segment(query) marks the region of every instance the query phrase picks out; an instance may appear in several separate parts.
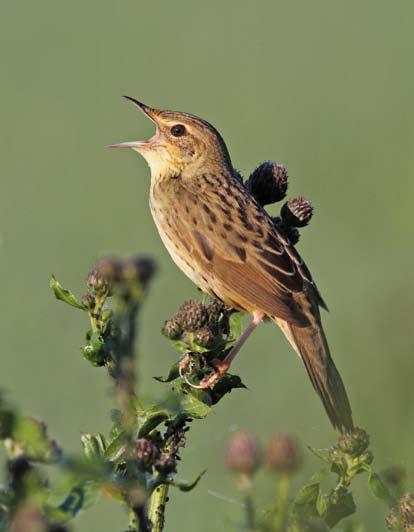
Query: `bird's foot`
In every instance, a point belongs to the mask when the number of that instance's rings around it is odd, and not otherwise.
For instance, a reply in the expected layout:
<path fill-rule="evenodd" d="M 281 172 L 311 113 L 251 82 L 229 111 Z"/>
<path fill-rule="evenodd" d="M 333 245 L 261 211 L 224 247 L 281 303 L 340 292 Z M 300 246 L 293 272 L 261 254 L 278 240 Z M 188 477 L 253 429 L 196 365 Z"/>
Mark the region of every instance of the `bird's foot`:
<path fill-rule="evenodd" d="M 182 379 L 191 387 L 197 389 L 208 389 L 213 387 L 222 376 L 226 373 L 229 368 L 229 364 L 223 361 L 217 359 L 213 359 L 210 364 L 214 369 L 211 373 L 202 379 L 198 385 L 196 385 L 189 381 L 186 374 L 191 363 L 191 357 L 186 353 L 179 363 L 179 373 Z"/>

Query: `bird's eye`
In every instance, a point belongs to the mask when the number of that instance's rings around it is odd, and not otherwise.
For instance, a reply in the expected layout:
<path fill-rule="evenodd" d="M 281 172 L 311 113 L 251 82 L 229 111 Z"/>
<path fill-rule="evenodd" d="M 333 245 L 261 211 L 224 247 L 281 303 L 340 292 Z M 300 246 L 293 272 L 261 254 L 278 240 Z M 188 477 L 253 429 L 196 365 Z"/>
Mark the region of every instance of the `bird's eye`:
<path fill-rule="evenodd" d="M 176 137 L 180 137 L 186 134 L 186 129 L 184 125 L 180 124 L 175 124 L 177 125 L 172 126 L 170 132 L 171 130 L 171 134 Z"/>

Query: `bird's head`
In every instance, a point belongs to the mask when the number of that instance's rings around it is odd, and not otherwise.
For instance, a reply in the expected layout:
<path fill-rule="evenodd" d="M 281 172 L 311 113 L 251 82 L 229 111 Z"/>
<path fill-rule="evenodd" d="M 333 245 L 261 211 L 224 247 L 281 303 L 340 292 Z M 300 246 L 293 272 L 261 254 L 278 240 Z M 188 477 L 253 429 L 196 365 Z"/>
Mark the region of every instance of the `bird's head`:
<path fill-rule="evenodd" d="M 206 171 L 217 165 L 221 168 L 230 171 L 232 167 L 230 157 L 224 141 L 216 129 L 207 122 L 195 116 L 186 113 L 155 109 L 144 104 L 131 97 L 124 97 L 140 108 L 154 123 L 156 127 L 156 135 L 145 141 L 135 141 L 109 145 L 115 148 L 130 148 L 141 154 L 150 166 L 152 176 L 155 180 L 181 176 L 190 176 L 202 169 Z"/>

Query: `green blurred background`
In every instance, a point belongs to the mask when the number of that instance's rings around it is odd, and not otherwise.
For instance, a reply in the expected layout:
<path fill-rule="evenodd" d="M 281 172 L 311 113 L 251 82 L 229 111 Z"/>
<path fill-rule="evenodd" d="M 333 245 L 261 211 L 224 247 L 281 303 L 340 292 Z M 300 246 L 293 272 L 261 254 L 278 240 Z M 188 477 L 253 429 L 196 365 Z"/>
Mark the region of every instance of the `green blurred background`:
<path fill-rule="evenodd" d="M 164 373 L 174 358 L 170 345 L 159 334 L 160 326 L 184 299 L 198 296 L 194 287 L 174 266 L 160 242 L 148 210 L 149 170 L 137 154 L 105 150 L 107 143 L 145 138 L 153 132 L 150 122 L 119 97 L 126 93 L 155 106 L 182 110 L 202 116 L 217 126 L 227 141 L 235 165 L 246 175 L 261 160 L 271 158 L 288 164 L 291 195 L 303 194 L 315 203 L 316 216 L 298 244 L 332 311 L 324 317 L 331 348 L 349 391 L 357 423 L 369 431 L 378 467 L 398 462 L 413 468 L 413 280 L 412 223 L 414 143 L 413 2 L 376 0 L 261 1 L 149 2 L 126 0 L 19 1 L 3 0 L 0 10 L 1 122 L 0 266 L 1 270 L 1 386 L 23 411 L 46 419 L 52 434 L 70 450 L 79 450 L 79 432 L 107 431 L 112 398 L 105 370 L 95 370 L 78 354 L 86 324 L 83 315 L 54 301 L 47 284 L 52 271 L 66 285 L 81 295 L 88 270 L 95 259 L 108 252 L 127 255 L 144 252 L 155 257 L 161 267 L 142 315 L 140 345 L 140 388 L 147 397 L 164 391 L 150 376 Z M 250 390 L 233 392 L 206 422 L 194 423 L 179 474 L 188 480 L 206 467 L 209 472 L 191 495 L 172 491 L 167 514 L 167 532 L 224 530 L 241 517 L 237 490 L 223 466 L 223 448 L 230 433 L 238 428 L 254 431 L 263 439 L 278 430 L 293 431 L 306 446 L 327 447 L 335 437 L 299 362 L 276 327 L 268 325 L 257 331 L 235 364 Z M 122 511 L 105 499 L 76 522 L 75 531 L 121 530 L 126 523 Z M 362 478 L 356 496 L 360 516 L 369 530 L 383 530 L 385 509 L 365 491 Z M 307 454 L 308 472 L 318 464 Z"/>

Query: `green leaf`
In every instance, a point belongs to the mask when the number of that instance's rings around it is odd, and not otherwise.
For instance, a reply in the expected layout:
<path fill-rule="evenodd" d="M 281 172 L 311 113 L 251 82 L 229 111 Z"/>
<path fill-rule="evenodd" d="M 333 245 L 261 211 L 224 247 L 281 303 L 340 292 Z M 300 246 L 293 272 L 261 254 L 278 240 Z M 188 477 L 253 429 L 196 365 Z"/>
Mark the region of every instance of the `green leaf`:
<path fill-rule="evenodd" d="M 11 439 L 8 445 L 8 451 L 13 458 L 25 453 L 31 460 L 41 462 L 47 463 L 55 461 L 60 457 L 61 451 L 55 441 L 48 439 L 46 427 L 42 422 L 34 418 L 26 417 L 19 417 L 16 421 L 11 435 Z"/>
<path fill-rule="evenodd" d="M 167 410 L 162 410 L 157 407 L 153 407 L 143 416 L 139 416 L 139 426 L 138 437 L 143 437 L 147 435 L 159 425 L 171 417 L 171 413 Z"/>
<path fill-rule="evenodd" d="M 185 342 L 181 340 L 173 340 L 172 343 L 173 347 L 178 351 L 182 353 L 188 352 L 189 350 L 189 345 Z"/>
<path fill-rule="evenodd" d="M 322 517 L 326 514 L 328 506 L 328 498 L 319 490 L 318 496 L 316 502 L 316 509 L 320 517 Z"/>
<path fill-rule="evenodd" d="M 294 500 L 294 505 L 299 505 L 312 504 L 316 503 L 319 494 L 320 486 L 320 481 L 315 481 L 308 484 L 301 488 L 301 489 L 296 496 Z"/>
<path fill-rule="evenodd" d="M 196 478 L 193 482 L 189 483 L 182 480 L 177 480 L 177 479 L 171 482 L 171 485 L 178 488 L 182 491 L 184 492 L 188 492 L 194 489 L 197 485 L 206 472 L 207 471 L 202 471 Z"/>
<path fill-rule="evenodd" d="M 371 472 L 368 478 L 368 485 L 370 489 L 374 496 L 387 502 L 392 502 L 392 496 L 388 488 L 381 478 L 377 473 Z"/>
<path fill-rule="evenodd" d="M 77 515 L 80 511 L 88 508 L 93 505 L 97 498 L 99 486 L 96 482 L 91 481 L 87 481 L 74 486 L 64 499 L 58 506 L 54 506 L 50 505 L 46 507 L 46 513 L 54 523 L 65 523 Z"/>
<path fill-rule="evenodd" d="M 109 443 L 105 450 L 104 455 L 105 458 L 111 461 L 115 461 L 119 459 L 123 454 L 125 450 L 127 441 L 127 435 L 125 431 L 120 431 Z"/>
<path fill-rule="evenodd" d="M 74 307 L 82 310 L 86 310 L 84 305 L 82 305 L 76 297 L 68 290 L 61 286 L 53 274 L 50 281 L 50 286 L 53 291 L 56 298 Z"/>
<path fill-rule="evenodd" d="M 292 511 L 293 515 L 303 520 L 308 518 L 311 516 L 315 516 L 318 514 L 317 507 L 317 501 L 319 496 L 320 490 L 320 481 L 311 481 L 310 483 L 301 488 L 301 489 L 296 496 L 293 502 L 293 506 Z"/>
<path fill-rule="evenodd" d="M 325 522 L 332 528 L 340 521 L 345 518 L 353 514 L 356 510 L 356 506 L 351 493 L 346 491 L 339 494 L 336 502 L 329 505 L 325 518 Z"/>
<path fill-rule="evenodd" d="M 232 313 L 229 319 L 229 323 L 231 339 L 233 341 L 237 340 L 241 335 L 243 331 L 243 325 L 244 313 L 240 312 L 234 312 L 236 313 Z"/>
<path fill-rule="evenodd" d="M 205 417 L 210 413 L 212 404 L 210 392 L 203 390 L 192 388 L 186 384 L 182 384 L 180 400 L 180 408 L 181 412 L 186 414 L 191 417 L 201 419 Z"/>
<path fill-rule="evenodd" d="M 81 435 L 81 442 L 83 446 L 84 452 L 87 458 L 93 459 L 100 458 L 104 456 L 107 445 L 105 439 L 102 434 L 93 435 L 85 433 Z"/>
<path fill-rule="evenodd" d="M 159 382 L 166 383 L 167 383 L 171 382 L 179 377 L 179 361 L 178 361 L 171 367 L 167 376 L 165 377 L 160 376 L 156 377 L 153 378 Z"/>

